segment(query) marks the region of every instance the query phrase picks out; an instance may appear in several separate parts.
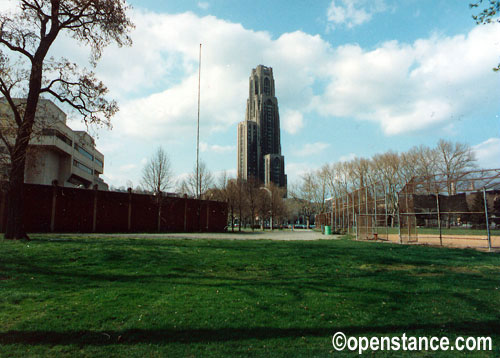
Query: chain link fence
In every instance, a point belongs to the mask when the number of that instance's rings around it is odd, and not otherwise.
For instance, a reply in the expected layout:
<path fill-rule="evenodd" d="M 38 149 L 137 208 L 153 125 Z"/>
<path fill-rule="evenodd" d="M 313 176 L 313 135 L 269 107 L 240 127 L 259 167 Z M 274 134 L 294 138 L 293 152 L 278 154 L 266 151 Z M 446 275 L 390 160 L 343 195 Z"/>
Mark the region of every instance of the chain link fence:
<path fill-rule="evenodd" d="M 331 226 L 334 233 L 355 235 L 357 240 L 383 240 L 407 244 L 416 244 L 495 249 L 500 247 L 500 169 L 490 169 L 455 173 L 451 175 L 440 174 L 423 177 L 414 177 L 400 190 L 383 183 L 375 183 L 332 197 L 329 204 L 330 211 L 316 216 L 317 224 Z"/>

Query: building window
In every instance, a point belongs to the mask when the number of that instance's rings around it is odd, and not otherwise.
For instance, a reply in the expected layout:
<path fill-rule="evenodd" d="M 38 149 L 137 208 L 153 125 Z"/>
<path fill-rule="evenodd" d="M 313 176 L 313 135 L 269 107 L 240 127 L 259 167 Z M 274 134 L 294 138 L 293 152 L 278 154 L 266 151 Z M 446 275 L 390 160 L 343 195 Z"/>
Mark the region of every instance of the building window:
<path fill-rule="evenodd" d="M 93 170 L 85 165 L 81 163 L 76 160 L 74 160 L 73 163 L 74 166 L 82 170 L 91 175 L 93 174 Z"/>
<path fill-rule="evenodd" d="M 272 102 L 273 101 L 267 100 L 264 106 L 264 116 L 265 130 L 264 128 L 265 134 L 265 139 L 264 139 L 267 146 L 267 147 L 266 151 L 270 153 L 271 152 L 273 151 L 272 146 L 272 144 L 274 140 L 273 135 L 274 137 L 274 106 Z"/>
<path fill-rule="evenodd" d="M 75 143 L 75 145 L 74 146 L 77 151 L 86 157 L 91 160 L 94 160 L 94 156 L 82 147 Z"/>
<path fill-rule="evenodd" d="M 55 136 L 60 140 L 67 144 L 67 145 L 72 146 L 73 144 L 72 140 L 65 135 L 59 131 L 55 129 L 43 129 L 42 131 L 42 135 L 47 136 Z"/>
<path fill-rule="evenodd" d="M 103 162 L 100 160 L 96 158 L 94 158 L 95 162 L 102 167 L 103 167 Z"/>
<path fill-rule="evenodd" d="M 271 92 L 271 88 L 269 79 L 266 77 L 264 80 L 264 94 L 266 95 L 270 95 Z"/>

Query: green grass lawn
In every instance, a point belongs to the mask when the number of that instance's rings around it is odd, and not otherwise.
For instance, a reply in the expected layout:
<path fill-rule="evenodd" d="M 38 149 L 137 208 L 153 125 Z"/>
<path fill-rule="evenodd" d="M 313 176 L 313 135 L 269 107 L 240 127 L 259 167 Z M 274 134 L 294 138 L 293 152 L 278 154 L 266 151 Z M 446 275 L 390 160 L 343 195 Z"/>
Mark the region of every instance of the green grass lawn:
<path fill-rule="evenodd" d="M 34 236 L 33 241 L 26 243 L 0 240 L 0 357 L 358 357 L 358 353 L 335 353 L 330 338 L 339 330 L 350 336 L 420 335 L 431 336 L 492 336 L 494 352 L 465 353 L 449 352 L 366 352 L 363 357 L 500 357 L 500 254 L 464 250 L 363 242 L 348 240 L 298 242 L 185 240 L 110 238 L 75 238 L 68 236 Z"/>

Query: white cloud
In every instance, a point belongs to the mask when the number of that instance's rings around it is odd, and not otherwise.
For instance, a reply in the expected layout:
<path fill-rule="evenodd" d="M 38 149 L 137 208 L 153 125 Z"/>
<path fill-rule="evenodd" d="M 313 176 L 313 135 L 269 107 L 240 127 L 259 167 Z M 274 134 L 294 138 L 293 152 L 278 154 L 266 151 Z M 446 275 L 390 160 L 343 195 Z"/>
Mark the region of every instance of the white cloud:
<path fill-rule="evenodd" d="M 130 164 L 126 164 L 119 167 L 119 170 L 123 172 L 127 172 L 134 171 L 137 169 L 137 165 L 132 163 Z"/>
<path fill-rule="evenodd" d="M 188 180 L 191 174 L 192 173 L 182 173 L 174 177 L 173 182 L 176 187 L 180 186 L 182 183 L 183 182 Z M 196 178 L 196 174 L 194 177 Z"/>
<path fill-rule="evenodd" d="M 357 156 L 353 153 L 349 153 L 349 154 L 341 156 L 339 159 L 340 162 L 348 162 L 355 159 L 356 157 Z"/>
<path fill-rule="evenodd" d="M 200 150 L 203 152 L 212 152 L 217 154 L 230 153 L 235 151 L 236 147 L 231 145 L 223 146 L 215 144 L 209 144 L 204 142 L 200 142 Z"/>
<path fill-rule="evenodd" d="M 332 28 L 336 25 L 345 25 L 349 28 L 360 25 L 371 20 L 373 14 L 385 11 L 388 8 L 383 0 L 332 0 L 332 1 L 327 11 L 327 18 L 330 23 Z"/>
<path fill-rule="evenodd" d="M 473 150 L 475 154 L 480 168 L 488 169 L 500 167 L 500 138 L 491 138 L 477 145 L 473 146 Z"/>
<path fill-rule="evenodd" d="M 117 49 L 112 48 L 104 54 L 98 71 L 104 74 L 104 79 L 114 93 L 119 93 L 122 98 L 121 111 L 116 115 L 115 130 L 122 134 L 138 138 L 160 138 L 171 139 L 191 135 L 196 127 L 198 75 L 198 58 L 199 44 L 203 43 L 201 78 L 201 107 L 200 118 L 201 132 L 205 134 L 225 130 L 241 120 L 245 107 L 247 80 L 250 71 L 258 61 L 257 48 L 267 48 L 271 43 L 269 35 L 244 29 L 241 25 L 231 23 L 208 16 L 200 18 L 191 13 L 172 15 L 163 15 L 141 12 L 132 12 L 136 28 L 132 36 L 135 40 L 133 48 Z M 140 89 L 150 91 L 149 95 L 139 97 L 132 95 Z M 237 55 L 242 57 L 236 62 L 234 48 L 241 48 Z"/>
<path fill-rule="evenodd" d="M 131 179 L 137 179 L 136 174 L 141 172 L 137 165 L 132 163 L 128 163 L 130 164 L 126 164 L 118 166 L 113 166 L 112 170 L 106 168 L 105 173 L 101 176 L 106 183 L 121 186 L 126 186 L 128 181 L 134 181 Z M 105 163 L 106 167 L 107 167 L 107 164 Z"/>
<path fill-rule="evenodd" d="M 483 107 L 492 104 L 498 99 L 492 93 L 498 93 L 499 89 L 497 78 L 491 74 L 491 68 L 497 63 L 500 50 L 500 24 L 476 27 L 466 36 L 461 35 L 450 37 L 434 36 L 428 39 L 421 39 L 410 45 L 393 41 L 385 43 L 373 50 L 366 51 L 357 45 L 347 45 L 337 48 L 335 56 L 329 63 L 331 79 L 324 93 L 317 96 L 314 101 L 319 111 L 325 116 L 344 117 L 370 121 L 380 124 L 386 134 L 392 135 L 416 131 L 432 127 L 443 128 L 473 110 L 480 102 Z"/>
<path fill-rule="evenodd" d="M 286 131 L 291 134 L 295 134 L 299 132 L 304 126 L 302 113 L 297 110 L 286 110 L 281 116 L 281 122 L 282 128 Z"/>
<path fill-rule="evenodd" d="M 330 147 L 330 144 L 322 142 L 316 142 L 314 143 L 309 143 L 305 144 L 302 148 L 295 150 L 294 153 L 297 156 L 304 157 L 308 157 L 316 155 L 321 153 L 325 150 Z"/>
<path fill-rule="evenodd" d="M 9 11 L 7 12 L 16 11 L 19 7 L 19 2 L 15 0 L 1 0 L 0 3 L 0 11 L 2 12 L 4 12 Z"/>
<path fill-rule="evenodd" d="M 297 162 L 293 162 L 285 164 L 285 172 L 287 176 L 288 185 L 289 189 L 295 184 L 297 184 L 300 179 L 305 173 L 310 172 L 317 169 L 317 168 L 309 163 Z"/>
<path fill-rule="evenodd" d="M 227 180 L 228 179 L 236 178 L 237 174 L 237 170 L 236 168 L 232 168 L 230 169 L 215 171 L 212 173 L 216 184 L 220 184 L 219 183 L 221 176 L 225 175 Z"/>
<path fill-rule="evenodd" d="M 268 33 L 249 30 L 239 25 L 210 16 L 200 17 L 192 13 L 169 15 L 134 10 L 131 14 L 136 27 L 132 36 L 135 40 L 133 47 L 119 49 L 112 46 L 106 50 L 97 70 L 99 75 L 110 88 L 112 96 L 120 98 L 121 110 L 114 120 L 114 131 L 117 135 L 152 140 L 175 140 L 192 137 L 196 129 L 199 43 L 203 43 L 201 86 L 201 131 L 204 135 L 227 130 L 243 119 L 250 70 L 260 63 L 273 66 L 283 129 L 291 134 L 298 132 L 304 125 L 304 117 L 317 112 L 326 117 L 348 118 L 378 123 L 388 136 L 431 128 L 446 128 L 480 103 L 487 105 L 494 102 L 499 89 L 498 82 L 490 70 L 498 61 L 500 24 L 476 27 L 467 34 L 452 37 L 434 36 L 408 44 L 390 41 L 370 50 L 349 44 L 334 48 L 318 35 L 312 36 L 300 31 L 283 34 L 275 40 Z M 62 41 L 57 51 L 62 54 L 72 53 L 84 63 L 89 53 L 69 41 Z"/>
<path fill-rule="evenodd" d="M 200 9 L 207 10 L 210 6 L 211 5 L 207 2 L 203 2 L 201 1 L 197 3 L 197 5 Z"/>

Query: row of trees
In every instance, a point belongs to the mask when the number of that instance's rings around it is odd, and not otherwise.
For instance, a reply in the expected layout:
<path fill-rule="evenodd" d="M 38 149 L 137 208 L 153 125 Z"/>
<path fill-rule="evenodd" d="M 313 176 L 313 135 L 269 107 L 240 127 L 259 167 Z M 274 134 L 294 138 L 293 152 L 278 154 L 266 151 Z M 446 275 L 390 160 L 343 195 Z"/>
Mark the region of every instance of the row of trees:
<path fill-rule="evenodd" d="M 143 169 L 140 191 L 156 194 L 163 193 L 169 190 L 174 190 L 178 194 L 186 194 L 193 197 L 198 196 L 196 188 L 199 188 L 200 198 L 228 202 L 228 212 L 232 230 L 234 230 L 236 220 L 240 231 L 243 224 L 254 228 L 259 224 L 262 228 L 265 222 L 269 222 L 270 226 L 279 225 L 287 215 L 288 211 L 285 206 L 283 198 L 285 195 L 284 190 L 272 184 L 265 186 L 257 180 L 253 179 L 248 180 L 229 178 L 226 172 L 222 173 L 216 182 L 212 174 L 204 162 L 200 162 L 198 170 L 194 168 L 187 178 L 176 183 L 169 156 L 161 146 L 149 160 Z M 259 223 L 255 223 L 258 217 Z"/>
<path fill-rule="evenodd" d="M 235 219 L 238 218 L 238 231 L 243 226 L 250 226 L 253 230 L 257 225 L 264 229 L 264 225 L 267 221 L 271 229 L 280 225 L 288 217 L 288 211 L 284 200 L 285 190 L 271 183 L 265 187 L 260 181 L 253 178 L 246 180 L 239 178 L 229 178 L 223 173 L 219 179 L 218 185 L 209 190 L 206 194 L 209 199 L 224 201 L 228 203 L 228 212 L 230 220 L 231 228 L 234 232 Z"/>
<path fill-rule="evenodd" d="M 310 202 L 313 213 L 326 212 L 325 199 L 331 197 L 341 197 L 352 191 L 376 183 L 381 183 L 387 192 L 389 208 L 396 211 L 397 194 L 413 177 L 430 177 L 438 173 L 446 178 L 448 195 L 454 194 L 453 182 L 462 172 L 473 169 L 476 165 L 474 153 L 469 145 L 463 143 L 440 140 L 435 147 L 421 146 L 413 147 L 409 151 L 401 153 L 390 151 L 367 158 L 355 158 L 349 161 L 339 162 L 323 165 L 320 169 L 311 171 L 304 174 L 300 183 L 291 190 L 296 196 Z"/>
<path fill-rule="evenodd" d="M 195 167 L 191 173 L 184 180 L 176 181 L 170 158 L 167 152 L 161 147 L 159 147 L 143 168 L 142 174 L 141 185 L 136 188 L 136 191 L 155 194 L 164 193 L 170 190 L 174 190 L 178 193 L 194 197 L 200 197 L 214 186 L 214 179 L 212 174 L 203 161 L 199 162 L 199 169 Z M 127 185 L 132 188 L 132 183 L 128 181 Z"/>

